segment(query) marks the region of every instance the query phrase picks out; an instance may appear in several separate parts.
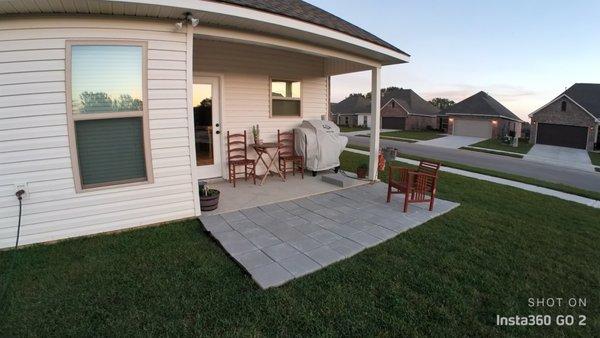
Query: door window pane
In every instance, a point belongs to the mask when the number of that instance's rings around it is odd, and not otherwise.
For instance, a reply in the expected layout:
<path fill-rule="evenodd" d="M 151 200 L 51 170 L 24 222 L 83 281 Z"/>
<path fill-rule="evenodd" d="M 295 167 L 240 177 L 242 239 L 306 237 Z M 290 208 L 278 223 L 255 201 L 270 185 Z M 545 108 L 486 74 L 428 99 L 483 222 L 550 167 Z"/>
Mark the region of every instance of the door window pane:
<path fill-rule="evenodd" d="M 125 118 L 75 121 L 75 127 L 79 167 L 83 188 L 115 183 L 126 182 L 145 181 L 147 178 L 144 153 L 142 117 Z"/>
<path fill-rule="evenodd" d="M 213 128 L 212 89 L 213 89 L 211 84 L 193 84 L 193 91 L 194 123 L 196 148 L 196 158 L 197 166 L 210 165 L 214 164 L 213 141 Z"/>
<path fill-rule="evenodd" d="M 72 109 L 73 113 L 95 113 L 118 112 L 143 111 L 143 97 L 142 54 L 144 49 L 140 46 L 85 45 L 74 45 L 71 49 L 71 89 Z"/>

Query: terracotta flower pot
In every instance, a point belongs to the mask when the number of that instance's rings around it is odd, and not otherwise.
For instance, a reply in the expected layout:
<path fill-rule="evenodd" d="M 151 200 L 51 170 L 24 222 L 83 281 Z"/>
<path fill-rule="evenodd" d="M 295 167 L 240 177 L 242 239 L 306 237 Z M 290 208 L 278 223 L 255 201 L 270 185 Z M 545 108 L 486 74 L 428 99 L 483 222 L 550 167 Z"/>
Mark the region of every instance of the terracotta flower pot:
<path fill-rule="evenodd" d="M 367 169 L 361 168 L 357 168 L 356 175 L 357 173 L 357 178 L 363 179 L 366 178 L 368 171 Z"/>
<path fill-rule="evenodd" d="M 206 196 L 200 196 L 201 211 L 209 211 L 217 209 L 220 195 L 220 191 L 219 193 L 218 191 L 216 195 Z"/>

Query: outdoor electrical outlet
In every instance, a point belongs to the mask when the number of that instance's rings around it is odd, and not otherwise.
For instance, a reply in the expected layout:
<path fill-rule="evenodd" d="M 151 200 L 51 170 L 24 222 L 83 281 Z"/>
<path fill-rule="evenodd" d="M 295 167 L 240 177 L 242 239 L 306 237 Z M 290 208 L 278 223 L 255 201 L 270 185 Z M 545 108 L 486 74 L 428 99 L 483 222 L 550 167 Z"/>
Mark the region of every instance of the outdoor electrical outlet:
<path fill-rule="evenodd" d="M 29 193 L 28 184 L 26 183 L 18 183 L 14 185 L 14 191 L 15 193 L 20 190 L 26 191 L 25 192 L 25 194 L 23 196 L 24 199 L 28 197 Z"/>

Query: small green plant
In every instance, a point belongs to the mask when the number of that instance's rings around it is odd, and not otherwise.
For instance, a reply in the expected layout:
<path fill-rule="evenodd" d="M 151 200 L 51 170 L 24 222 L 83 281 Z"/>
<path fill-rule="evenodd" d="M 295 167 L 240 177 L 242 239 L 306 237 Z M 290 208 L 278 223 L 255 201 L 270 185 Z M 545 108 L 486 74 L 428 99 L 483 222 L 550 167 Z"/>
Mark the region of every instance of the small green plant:
<path fill-rule="evenodd" d="M 200 196 L 203 197 L 208 197 L 215 196 L 219 194 L 219 191 L 215 189 L 209 188 L 208 185 L 203 185 L 200 192 Z"/>
<path fill-rule="evenodd" d="M 260 131 L 258 123 L 257 125 L 252 125 L 251 131 L 254 139 L 259 139 L 260 137 Z"/>
<path fill-rule="evenodd" d="M 364 170 L 368 170 L 369 166 L 367 162 L 363 162 L 359 164 L 357 168 L 358 169 Z"/>

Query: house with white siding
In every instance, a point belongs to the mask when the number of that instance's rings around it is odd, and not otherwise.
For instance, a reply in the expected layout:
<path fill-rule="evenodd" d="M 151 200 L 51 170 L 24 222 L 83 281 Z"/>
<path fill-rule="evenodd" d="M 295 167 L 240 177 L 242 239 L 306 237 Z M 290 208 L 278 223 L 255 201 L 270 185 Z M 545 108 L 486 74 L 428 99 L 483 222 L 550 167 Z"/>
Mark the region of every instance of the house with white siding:
<path fill-rule="evenodd" d="M 249 131 L 252 125 L 259 124 L 265 141 L 274 141 L 278 129 L 290 130 L 305 120 L 329 116 L 330 76 L 367 70 L 372 73 L 371 148 L 371 179 L 375 180 L 379 139 L 380 76 L 382 66 L 409 62 L 408 54 L 375 36 L 325 11 L 302 1 L 259 0 L 139 0 L 135 1 L 73 0 L 0 1 L 0 249 L 14 245 L 19 211 L 15 191 L 25 189 L 21 243 L 29 244 L 134 227 L 201 215 L 197 180 L 227 176 L 225 141 L 226 132 Z"/>

